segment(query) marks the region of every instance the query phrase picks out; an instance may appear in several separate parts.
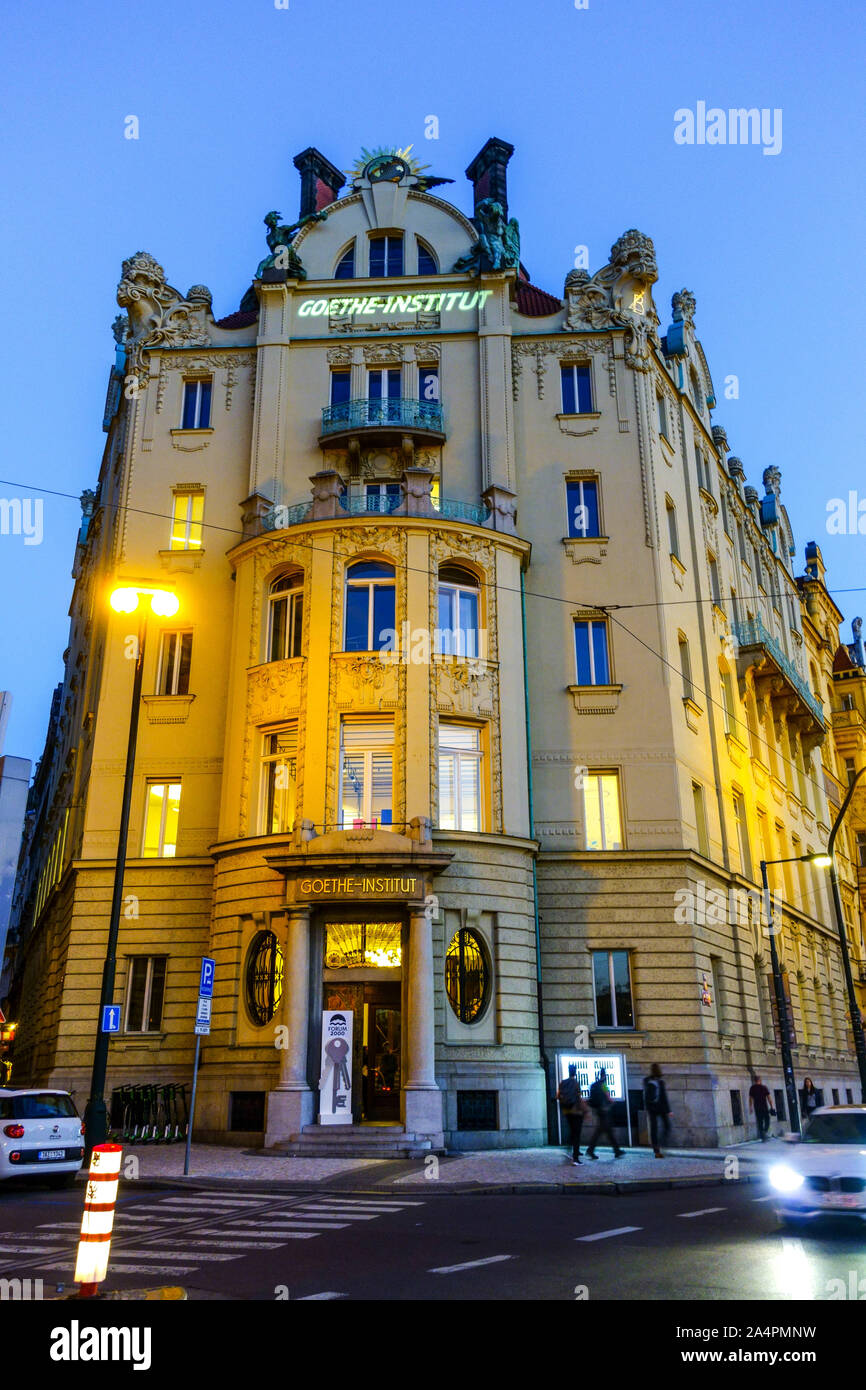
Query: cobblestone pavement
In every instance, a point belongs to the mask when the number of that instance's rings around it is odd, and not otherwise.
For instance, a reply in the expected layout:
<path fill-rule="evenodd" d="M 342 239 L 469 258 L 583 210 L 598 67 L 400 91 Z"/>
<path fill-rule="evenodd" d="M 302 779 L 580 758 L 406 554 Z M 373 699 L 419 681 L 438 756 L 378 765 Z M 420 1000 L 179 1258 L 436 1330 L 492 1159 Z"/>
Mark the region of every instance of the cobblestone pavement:
<path fill-rule="evenodd" d="M 601 1149 L 595 1162 L 584 1157 L 580 1166 L 572 1166 L 569 1151 L 557 1147 L 453 1153 L 434 1161 L 433 1156 L 412 1161 L 369 1158 L 297 1158 L 232 1147 L 200 1144 L 192 1146 L 190 1181 L 241 1181 L 256 1184 L 323 1184 L 335 1179 L 363 1181 L 368 1169 L 377 1186 L 431 1186 L 431 1178 L 447 1187 L 550 1186 L 702 1179 L 758 1175 L 762 1167 L 787 1150 L 782 1141 L 772 1140 L 765 1145 L 750 1143 L 717 1150 L 671 1150 L 663 1160 L 656 1160 L 648 1149 L 630 1150 L 617 1161 L 610 1150 Z M 124 1155 L 124 1167 L 131 1157 L 137 1161 L 137 1171 L 126 1169 L 127 1177 L 145 1180 L 183 1180 L 184 1150 L 179 1144 L 163 1147 L 128 1147 Z M 724 1168 L 731 1156 L 738 1160 L 739 1169 Z"/>

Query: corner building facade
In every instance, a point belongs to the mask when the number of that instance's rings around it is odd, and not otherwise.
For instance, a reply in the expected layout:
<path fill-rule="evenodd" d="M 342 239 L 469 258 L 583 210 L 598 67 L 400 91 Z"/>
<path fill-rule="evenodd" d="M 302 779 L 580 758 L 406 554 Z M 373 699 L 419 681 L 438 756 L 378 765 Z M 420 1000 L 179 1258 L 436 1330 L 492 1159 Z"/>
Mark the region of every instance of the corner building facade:
<path fill-rule="evenodd" d="M 627 231 L 600 272 L 571 271 L 560 299 L 530 284 L 507 203 L 508 144 L 492 139 L 471 164 L 473 219 L 430 190 L 438 185 L 399 151 L 378 152 L 345 177 L 315 149 L 300 154 L 301 220 L 287 228 L 267 216 L 269 251 L 237 313 L 216 321 L 204 285 L 180 295 L 147 252 L 124 262 L 99 488 L 83 496 L 70 645 L 19 867 L 15 912 L 16 1081 L 64 1085 L 86 1098 L 110 902 L 132 676 L 130 619 L 107 608 L 113 586 L 170 586 L 180 601 L 176 619 L 149 619 L 116 990 L 124 1031 L 112 1042 L 109 1083 L 189 1080 L 200 955 L 217 960 L 211 1032 L 203 1047 L 197 1134 L 316 1151 L 323 1010 L 352 1011 L 352 1128 L 338 1141 L 377 1152 L 545 1143 L 555 1060 L 583 1027 L 591 1050 L 624 1054 L 635 1089 L 649 1060 L 663 1060 L 684 1143 L 742 1139 L 749 1070 L 779 1071 L 760 914 L 706 921 L 707 893 L 754 903 L 757 859 L 820 848 L 830 827 L 822 774 L 839 615 L 825 591 L 819 553 L 799 580 L 776 468 L 758 497 L 710 416 L 714 391 L 685 290 L 664 337 L 651 295 L 657 273 L 651 240 Z M 812 868 L 778 883 L 781 937 L 802 1045 L 815 1080 L 852 1085 L 839 962 L 826 890 Z M 853 947 L 863 950 L 855 873 L 849 871 Z"/>

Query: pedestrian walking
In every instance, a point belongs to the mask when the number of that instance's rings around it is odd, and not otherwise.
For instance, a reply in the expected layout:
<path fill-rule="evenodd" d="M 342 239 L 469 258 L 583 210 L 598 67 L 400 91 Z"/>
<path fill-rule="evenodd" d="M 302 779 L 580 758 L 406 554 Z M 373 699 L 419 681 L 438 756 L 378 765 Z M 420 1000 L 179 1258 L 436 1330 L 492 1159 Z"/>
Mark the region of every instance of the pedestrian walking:
<path fill-rule="evenodd" d="M 806 1077 L 804 1083 L 801 1093 L 801 1106 L 803 1118 L 807 1120 L 810 1119 L 814 1112 L 819 1106 L 819 1098 L 818 1093 L 810 1077 Z"/>
<path fill-rule="evenodd" d="M 559 1085 L 556 1096 L 560 1106 L 561 1113 L 566 1121 L 572 1146 L 572 1165 L 580 1166 L 580 1137 L 584 1120 L 589 1112 L 589 1108 L 583 1096 L 580 1084 L 577 1080 L 577 1069 L 575 1064 L 569 1064 L 569 1074 Z"/>
<path fill-rule="evenodd" d="M 761 1142 L 766 1142 L 768 1136 L 770 1117 L 776 1113 L 771 1103 L 769 1090 L 762 1082 L 761 1075 L 755 1074 L 754 1082 L 749 1091 L 749 1109 L 754 1112 L 756 1121 L 758 1137 Z"/>
<path fill-rule="evenodd" d="M 643 1087 L 645 1106 L 649 1118 L 651 1144 L 656 1158 L 663 1158 L 659 1142 L 659 1122 L 664 1130 L 664 1141 L 669 1142 L 671 1114 L 665 1084 L 659 1063 L 654 1062 L 651 1066 L 649 1075 L 644 1079 Z"/>
<path fill-rule="evenodd" d="M 600 1139 L 606 1135 L 614 1152 L 614 1158 L 624 1157 L 624 1151 L 619 1146 L 613 1134 L 611 1126 L 612 1101 L 606 1082 L 606 1070 L 602 1068 L 589 1090 L 588 1103 L 595 1117 L 595 1128 L 586 1151 L 586 1156 L 591 1159 L 597 1159 L 595 1149 Z"/>

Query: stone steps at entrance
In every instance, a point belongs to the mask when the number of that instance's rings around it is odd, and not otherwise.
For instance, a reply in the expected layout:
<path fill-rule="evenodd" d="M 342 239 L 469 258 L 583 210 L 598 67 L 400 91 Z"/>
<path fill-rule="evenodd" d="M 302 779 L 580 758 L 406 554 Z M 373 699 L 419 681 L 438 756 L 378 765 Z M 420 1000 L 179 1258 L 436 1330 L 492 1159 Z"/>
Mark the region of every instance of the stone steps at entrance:
<path fill-rule="evenodd" d="M 421 1157 L 433 1151 L 431 1140 L 408 1133 L 399 1125 L 322 1126 L 313 1124 L 270 1147 L 269 1152 L 280 1153 L 295 1157 L 339 1157 L 406 1158 Z"/>

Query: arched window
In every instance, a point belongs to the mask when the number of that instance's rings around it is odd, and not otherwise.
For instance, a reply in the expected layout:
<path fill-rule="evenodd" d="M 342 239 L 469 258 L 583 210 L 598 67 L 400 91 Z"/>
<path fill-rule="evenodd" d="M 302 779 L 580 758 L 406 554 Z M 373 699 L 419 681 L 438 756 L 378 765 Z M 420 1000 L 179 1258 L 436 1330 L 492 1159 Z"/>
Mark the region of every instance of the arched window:
<path fill-rule="evenodd" d="M 445 964 L 445 981 L 447 997 L 452 1010 L 460 1022 L 470 1024 L 479 1020 L 483 1014 L 488 1001 L 490 989 L 490 970 L 484 945 L 479 935 L 470 929 L 463 928 L 454 935 L 447 949 Z"/>
<path fill-rule="evenodd" d="M 444 565 L 439 569 L 438 622 L 434 643 L 434 650 L 437 655 L 452 655 L 470 658 L 480 657 L 479 610 L 479 581 L 473 573 L 457 565 Z"/>
<path fill-rule="evenodd" d="M 342 255 L 336 267 L 334 274 L 334 279 L 348 279 L 355 278 L 355 242 L 353 241 L 346 251 Z"/>
<path fill-rule="evenodd" d="M 380 561 L 363 560 L 350 565 L 346 572 L 345 597 L 345 622 L 344 651 L 374 651 L 386 648 L 393 650 L 395 645 L 395 576 L 393 566 Z"/>
<path fill-rule="evenodd" d="M 270 585 L 267 654 L 267 661 L 274 661 L 301 656 L 303 612 L 303 576 L 296 573 L 279 577 Z"/>
<path fill-rule="evenodd" d="M 281 1000 L 283 989 L 283 952 L 274 933 L 270 931 L 260 931 L 253 939 L 248 952 L 246 972 L 246 1005 L 251 1018 L 257 1025 L 265 1025 L 273 1019 Z"/>
<path fill-rule="evenodd" d="M 418 264 L 418 275 L 437 275 L 439 267 L 435 255 L 429 247 L 418 238 L 417 242 Z"/>

